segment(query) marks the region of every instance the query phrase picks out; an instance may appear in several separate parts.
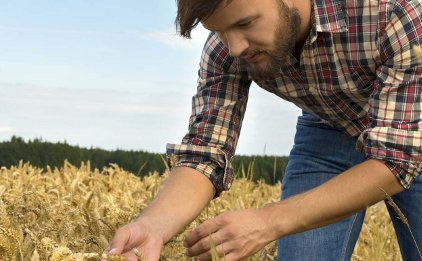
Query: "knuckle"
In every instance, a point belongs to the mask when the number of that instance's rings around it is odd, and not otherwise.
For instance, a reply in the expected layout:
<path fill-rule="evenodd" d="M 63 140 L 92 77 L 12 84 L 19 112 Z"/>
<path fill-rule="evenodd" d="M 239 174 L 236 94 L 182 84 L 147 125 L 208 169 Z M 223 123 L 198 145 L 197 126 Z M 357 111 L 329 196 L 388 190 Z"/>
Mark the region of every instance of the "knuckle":
<path fill-rule="evenodd" d="M 204 236 L 204 231 L 206 230 L 202 227 L 198 227 L 194 232 L 193 235 L 196 237 L 200 238 Z"/>
<path fill-rule="evenodd" d="M 199 248 L 202 250 L 206 250 L 208 245 L 207 241 L 206 243 L 205 240 L 201 240 L 199 243 Z"/>
<path fill-rule="evenodd" d="M 234 238 L 236 235 L 230 228 L 227 232 L 227 236 L 230 238 Z"/>
<path fill-rule="evenodd" d="M 218 221 L 222 223 L 226 223 L 230 222 L 230 215 L 227 213 L 222 213 L 224 214 L 220 214 L 218 217 Z"/>
<path fill-rule="evenodd" d="M 236 234 L 233 228 L 229 227 L 228 226 L 225 230 L 225 233 L 223 233 L 227 236 L 225 237 L 233 238 L 237 235 Z"/>

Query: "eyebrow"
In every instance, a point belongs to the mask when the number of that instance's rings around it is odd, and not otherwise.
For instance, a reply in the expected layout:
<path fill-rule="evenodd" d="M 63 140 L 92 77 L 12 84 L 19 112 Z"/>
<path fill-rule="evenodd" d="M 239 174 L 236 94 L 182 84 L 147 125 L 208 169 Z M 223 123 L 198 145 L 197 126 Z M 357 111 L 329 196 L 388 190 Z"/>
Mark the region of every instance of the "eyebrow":
<path fill-rule="evenodd" d="M 246 23 L 256 19 L 257 17 L 258 19 L 258 15 L 252 15 L 242 18 L 228 26 L 227 28 L 231 28 L 236 27 L 244 23 Z M 210 31 L 221 31 L 219 30 L 214 30 L 203 25 L 204 28 Z"/>
<path fill-rule="evenodd" d="M 237 21 L 230 26 L 229 27 L 229 28 L 238 26 L 239 25 L 249 22 L 257 18 L 259 16 L 255 15 L 252 15 L 248 16 Z"/>

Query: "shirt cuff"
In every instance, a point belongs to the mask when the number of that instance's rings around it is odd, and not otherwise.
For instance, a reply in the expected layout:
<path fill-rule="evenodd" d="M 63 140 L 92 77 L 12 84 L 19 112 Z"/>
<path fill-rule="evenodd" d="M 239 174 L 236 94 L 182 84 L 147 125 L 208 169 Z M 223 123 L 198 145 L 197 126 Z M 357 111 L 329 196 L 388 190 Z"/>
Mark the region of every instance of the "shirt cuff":
<path fill-rule="evenodd" d="M 406 189 L 409 189 L 411 184 L 413 181 L 419 174 L 417 170 L 417 166 L 412 165 L 414 164 L 404 163 L 397 163 L 389 161 L 384 161 L 386 166 L 387 166 L 397 178 L 402 186 Z"/>
<path fill-rule="evenodd" d="M 420 132 L 410 132 L 402 130 L 397 130 L 390 128 L 383 128 L 377 127 L 375 128 L 365 130 L 358 139 L 357 149 L 365 153 L 367 159 L 377 159 L 383 161 L 396 177 L 402 186 L 406 189 L 408 189 L 413 181 L 422 171 L 422 155 L 420 143 Z"/>
<path fill-rule="evenodd" d="M 202 146 L 181 144 L 167 144 L 166 149 L 166 157 L 168 165 L 172 168 L 179 167 L 189 167 L 198 171 L 208 177 L 214 186 L 216 193 L 214 197 L 220 196 L 221 192 L 230 189 L 233 181 L 233 176 L 232 161 L 224 151 L 218 148 L 206 146 Z"/>

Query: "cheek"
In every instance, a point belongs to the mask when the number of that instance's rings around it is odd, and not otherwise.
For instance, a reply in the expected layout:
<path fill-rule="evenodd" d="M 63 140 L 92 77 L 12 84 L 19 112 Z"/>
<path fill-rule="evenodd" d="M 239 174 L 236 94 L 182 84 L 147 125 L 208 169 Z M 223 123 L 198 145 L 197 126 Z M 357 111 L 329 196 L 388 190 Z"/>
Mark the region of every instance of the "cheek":
<path fill-rule="evenodd" d="M 259 25 L 249 32 L 247 36 L 250 41 L 250 45 L 260 47 L 267 49 L 268 48 L 272 48 L 274 44 L 274 39 L 275 41 L 277 33 L 277 28 L 274 24 L 270 23 L 262 23 L 264 24 L 259 24 Z"/>
<path fill-rule="evenodd" d="M 250 46 L 256 47 L 257 48 L 268 49 L 272 49 L 274 44 L 274 38 L 275 40 L 274 34 L 268 33 L 269 32 L 264 32 L 260 31 L 262 32 L 257 34 L 251 35 L 249 36 L 249 40 Z"/>

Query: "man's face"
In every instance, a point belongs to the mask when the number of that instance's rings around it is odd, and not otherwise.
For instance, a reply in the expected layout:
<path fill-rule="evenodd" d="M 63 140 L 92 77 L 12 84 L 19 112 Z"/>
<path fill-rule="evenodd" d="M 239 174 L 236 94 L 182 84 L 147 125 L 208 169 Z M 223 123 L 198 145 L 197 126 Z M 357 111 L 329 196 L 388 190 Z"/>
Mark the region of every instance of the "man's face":
<path fill-rule="evenodd" d="M 202 22 L 203 26 L 208 29 L 216 32 L 223 43 L 229 50 L 231 56 L 239 57 L 246 61 L 251 77 L 257 80 L 271 78 L 287 63 L 295 45 L 297 35 L 300 25 L 300 17 L 296 8 L 291 8 L 282 0 L 233 0 L 228 3 L 224 1 L 210 17 Z"/>

